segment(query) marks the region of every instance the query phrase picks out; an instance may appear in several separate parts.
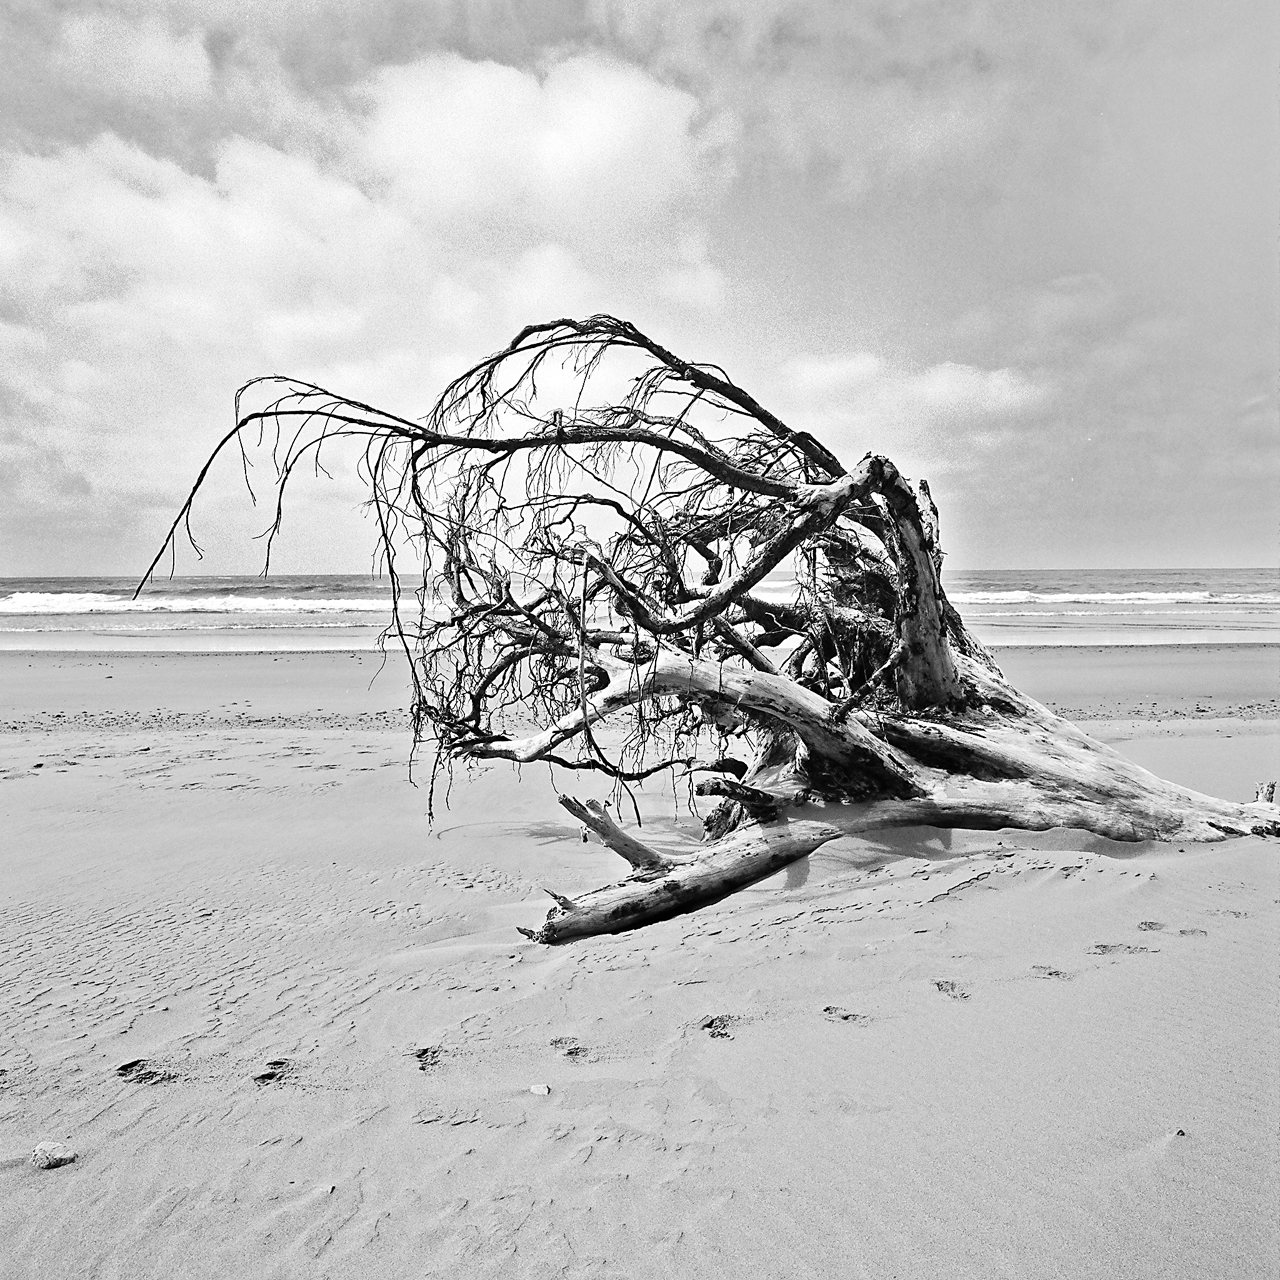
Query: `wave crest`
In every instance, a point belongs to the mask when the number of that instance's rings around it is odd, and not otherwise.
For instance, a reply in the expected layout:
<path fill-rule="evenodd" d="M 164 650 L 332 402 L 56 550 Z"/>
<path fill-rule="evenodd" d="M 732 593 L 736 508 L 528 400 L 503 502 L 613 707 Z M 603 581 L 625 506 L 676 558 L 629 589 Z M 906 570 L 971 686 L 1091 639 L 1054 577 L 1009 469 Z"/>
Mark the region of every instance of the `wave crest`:
<path fill-rule="evenodd" d="M 106 593 L 87 592 L 77 593 L 16 592 L 0 599 L 0 614 L 29 616 L 152 613 L 279 614 L 304 615 L 345 613 L 389 615 L 390 598 L 348 598 L 330 599 L 262 596 L 254 597 L 223 595 L 195 596 L 145 596 L 136 600 Z"/>

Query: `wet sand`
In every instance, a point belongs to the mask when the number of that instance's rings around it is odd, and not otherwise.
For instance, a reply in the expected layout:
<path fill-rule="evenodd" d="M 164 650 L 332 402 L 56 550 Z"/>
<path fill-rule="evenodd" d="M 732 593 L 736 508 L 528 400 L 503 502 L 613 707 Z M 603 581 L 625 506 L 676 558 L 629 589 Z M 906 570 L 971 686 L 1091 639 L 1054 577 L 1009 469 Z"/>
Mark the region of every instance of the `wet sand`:
<path fill-rule="evenodd" d="M 425 792 L 405 781 L 404 670 L 370 655 L 1 655 L 0 660 L 0 1227 L 2 1275 L 505 1276 L 1239 1276 L 1273 1274 L 1280 1259 L 1274 1216 L 1280 863 L 1274 842 L 1243 840 L 1211 847 L 1123 846 L 1052 834 L 901 832 L 883 840 L 842 840 L 726 903 L 636 933 L 548 950 L 515 933 L 544 917 L 544 885 L 569 894 L 618 876 L 620 864 L 563 817 L 545 769 L 495 770 L 456 784 L 449 809 L 428 829 Z M 1134 755 L 1157 749 L 1201 786 L 1215 760 L 1233 789 L 1274 775 L 1276 648 L 1123 654 L 1025 650 L 1000 655 L 1013 679 Z M 37 1173 L 24 1156 L 42 1138 L 69 1142 L 77 1162 Z M 669 834 L 696 829 L 662 794 L 648 801 L 649 825 Z"/>
<path fill-rule="evenodd" d="M 1064 716 L 1085 720 L 1219 716 L 1280 719 L 1280 645 L 1237 644 L 1086 647 L 1011 647 L 995 651 L 1005 673 L 1019 688 Z"/>

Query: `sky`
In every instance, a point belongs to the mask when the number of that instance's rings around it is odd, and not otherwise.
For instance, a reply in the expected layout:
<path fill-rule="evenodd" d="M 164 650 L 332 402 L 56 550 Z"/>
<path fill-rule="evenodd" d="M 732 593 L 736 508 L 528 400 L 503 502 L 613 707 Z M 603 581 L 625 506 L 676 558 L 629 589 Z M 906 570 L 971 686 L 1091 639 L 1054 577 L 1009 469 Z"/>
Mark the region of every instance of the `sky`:
<path fill-rule="evenodd" d="M 987 0 L 504 2 L 146 0 L 97 4 L 8 1 L 0 18 L 0 576 L 140 573 L 214 442 L 231 424 L 234 389 L 256 374 L 289 374 L 410 417 L 423 415 L 446 381 L 535 320 L 607 312 L 630 319 L 687 358 L 716 362 L 792 426 L 813 431 L 850 465 L 871 449 L 931 483 L 952 568 L 1252 566 L 1276 564 L 1280 545 L 1280 430 L 1278 424 L 1280 129 L 1275 73 L 1280 11 L 1272 0 Z M 287 572 L 365 572 L 376 540 L 352 467 L 295 489 L 272 567 Z M 195 510 L 205 560 L 180 560 L 181 571 L 257 572 L 266 520 L 230 461 Z"/>

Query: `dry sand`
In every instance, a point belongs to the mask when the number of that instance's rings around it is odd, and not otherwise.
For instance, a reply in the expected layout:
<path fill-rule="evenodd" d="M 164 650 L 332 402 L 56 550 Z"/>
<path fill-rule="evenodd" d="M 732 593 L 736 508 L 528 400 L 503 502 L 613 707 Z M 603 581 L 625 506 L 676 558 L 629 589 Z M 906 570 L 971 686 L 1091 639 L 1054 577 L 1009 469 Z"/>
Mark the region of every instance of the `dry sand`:
<path fill-rule="evenodd" d="M 1018 1277 L 1260 1277 L 1280 1270 L 1276 1165 L 1280 860 L 1274 843 L 1246 839 L 1212 847 L 1122 846 L 1072 834 L 900 832 L 885 840 L 844 840 L 718 906 L 629 935 L 541 949 L 514 932 L 543 918 L 542 884 L 570 893 L 617 876 L 622 864 L 564 820 L 545 770 L 493 771 L 456 787 L 451 810 L 427 830 L 424 792 L 406 784 L 402 679 L 393 665 L 370 691 L 371 655 L 0 655 L 0 1275 L 39 1276 Z M 1074 710 L 1133 755 L 1160 750 L 1191 775 L 1215 764 L 1235 792 L 1277 772 L 1276 649 L 1104 653 L 1091 686 L 1089 655 L 1073 650 L 1006 652 L 1005 667 L 1031 693 Z M 38 1140 L 67 1141 L 77 1162 L 39 1173 L 25 1159 Z M 649 822 L 660 834 L 694 830 L 655 794 Z"/>

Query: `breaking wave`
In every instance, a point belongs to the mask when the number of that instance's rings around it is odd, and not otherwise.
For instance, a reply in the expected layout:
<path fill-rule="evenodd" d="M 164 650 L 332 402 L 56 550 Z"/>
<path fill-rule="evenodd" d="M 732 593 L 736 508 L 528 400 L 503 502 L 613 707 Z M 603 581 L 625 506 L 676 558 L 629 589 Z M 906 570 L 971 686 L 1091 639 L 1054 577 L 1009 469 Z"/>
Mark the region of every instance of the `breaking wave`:
<path fill-rule="evenodd" d="M 0 614 L 33 616 L 62 615 L 176 613 L 245 614 L 286 614 L 300 616 L 323 614 L 389 614 L 390 597 L 339 598 L 331 599 L 311 597 L 220 595 L 196 596 L 144 596 L 136 600 L 123 596 L 100 592 L 62 593 L 40 592 L 15 592 L 0 598 Z"/>
<path fill-rule="evenodd" d="M 1024 590 L 1001 591 L 962 591 L 948 592 L 949 599 L 956 605 L 973 604 L 1001 605 L 1006 604 L 1096 604 L 1113 606 L 1132 604 L 1236 604 L 1280 606 L 1280 593 L 1243 593 L 1200 591 L 1065 592 L 1039 592 Z"/>

